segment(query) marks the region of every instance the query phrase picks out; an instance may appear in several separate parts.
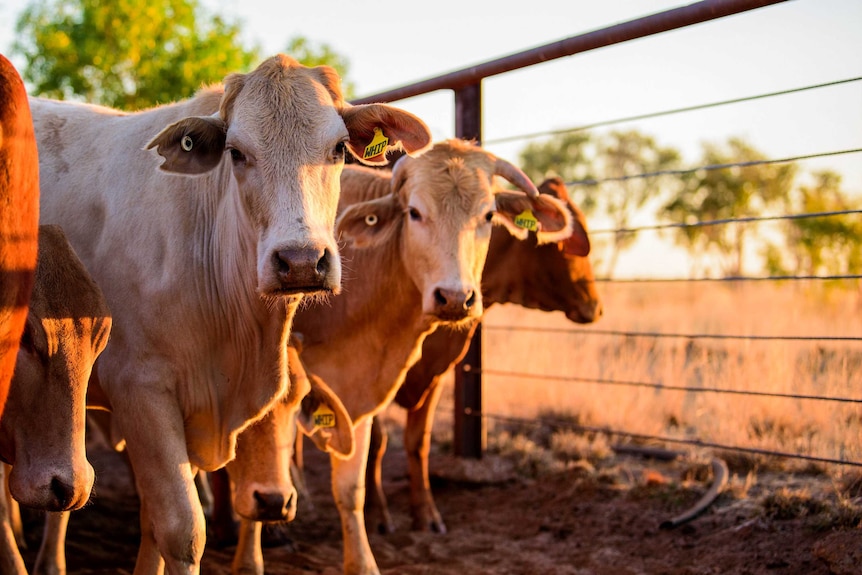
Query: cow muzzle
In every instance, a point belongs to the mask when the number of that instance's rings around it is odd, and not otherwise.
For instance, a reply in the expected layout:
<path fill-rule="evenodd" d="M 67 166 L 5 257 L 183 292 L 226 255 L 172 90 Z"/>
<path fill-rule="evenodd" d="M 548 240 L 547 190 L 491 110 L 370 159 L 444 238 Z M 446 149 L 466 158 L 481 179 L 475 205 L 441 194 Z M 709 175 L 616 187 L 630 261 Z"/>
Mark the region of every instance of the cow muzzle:
<path fill-rule="evenodd" d="M 297 494 L 294 489 L 287 493 L 256 490 L 252 494 L 254 502 L 253 510 L 251 516 L 246 518 L 258 521 L 293 521 L 296 515 L 297 503 Z"/>
<path fill-rule="evenodd" d="M 81 508 L 89 499 L 94 480 L 94 470 L 90 464 L 86 463 L 81 469 L 65 471 L 48 469 L 31 474 L 18 466 L 13 466 L 9 478 L 9 486 L 12 496 L 20 503 L 26 506 L 54 512 L 75 510 Z"/>
<path fill-rule="evenodd" d="M 444 321 L 452 321 L 456 322 L 471 318 L 481 316 L 482 310 L 481 295 L 473 288 L 451 289 L 437 287 L 433 292 L 433 300 L 430 314 Z"/>
<path fill-rule="evenodd" d="M 327 248 L 287 248 L 276 251 L 273 255 L 273 263 L 277 280 L 277 291 L 284 295 L 297 294 L 310 294 L 324 291 L 328 292 L 335 291 L 340 287 L 340 267 L 336 261 L 338 256 L 334 254 Z"/>

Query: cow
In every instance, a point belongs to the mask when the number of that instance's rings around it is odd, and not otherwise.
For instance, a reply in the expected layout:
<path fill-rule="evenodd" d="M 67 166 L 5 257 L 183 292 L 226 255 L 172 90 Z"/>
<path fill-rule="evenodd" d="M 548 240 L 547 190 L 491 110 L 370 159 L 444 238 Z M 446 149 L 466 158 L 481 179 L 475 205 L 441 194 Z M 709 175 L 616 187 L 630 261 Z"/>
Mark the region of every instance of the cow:
<path fill-rule="evenodd" d="M 333 230 L 345 154 L 349 152 L 368 164 L 386 164 L 386 152 L 397 147 L 416 154 L 430 144 L 430 131 L 418 117 L 382 103 L 351 107 L 343 98 L 336 72 L 328 66 L 309 68 L 282 54 L 267 59 L 251 72 L 229 74 L 222 84 L 206 87 L 190 99 L 132 113 L 92 105 L 30 98 L 40 155 L 41 219 L 62 225 L 74 247 L 103 290 L 114 315 L 112 342 L 96 366 L 97 376 L 130 459 L 140 499 L 141 540 L 134 573 L 198 574 L 206 537 L 204 514 L 193 483 L 197 470 L 218 470 L 235 456 L 236 437 L 284 395 L 288 386 L 286 344 L 294 313 L 304 295 L 338 293 L 341 281 L 341 264 Z"/>
<path fill-rule="evenodd" d="M 351 421 L 342 403 L 321 379 L 306 371 L 299 357 L 301 340 L 292 336 L 288 349 L 291 384 L 290 393 L 263 418 L 243 431 L 237 442 L 237 456 L 226 467 L 211 474 L 215 494 L 210 526 L 224 544 L 239 538 L 231 572 L 238 575 L 264 574 L 261 540 L 263 522 L 292 521 L 296 515 L 297 495 L 292 476 L 294 435 L 298 429 L 313 439 L 319 449 L 341 459 L 351 456 L 354 450 L 354 441 Z M 231 510 L 231 497 L 234 509 L 241 518 L 237 535 Z"/>
<path fill-rule="evenodd" d="M 0 419 L 3 413 L 13 374 L 19 345 L 28 313 L 28 305 L 33 285 L 37 257 L 39 182 L 37 147 L 25 87 L 17 71 L 8 59 L 0 53 L 0 206 L 0 318 Z"/>
<path fill-rule="evenodd" d="M 96 359 L 105 348 L 111 331 L 112 318 L 104 295 L 73 250 L 60 227 L 51 225 L 41 225 L 38 232 L 38 259 L 32 296 L 8 400 L 8 410 L 0 422 L 0 458 L 12 468 L 7 477 L 9 491 L 16 501 L 26 506 L 54 511 L 67 511 L 80 508 L 88 501 L 95 474 L 86 457 L 85 442 L 85 405 L 89 379 Z M 10 528 L 5 496 L 0 496 L 0 530 L 4 535 L 0 540 L 0 573 L 27 575 Z"/>
<path fill-rule="evenodd" d="M 343 293 L 324 304 L 311 305 L 297 312 L 294 327 L 303 334 L 302 360 L 309 372 L 321 378 L 341 400 L 352 420 L 355 437 L 355 452 L 346 460 L 331 455 L 333 493 L 340 514 L 344 544 L 344 571 L 349 574 L 379 573 L 368 540 L 363 517 L 365 468 L 372 417 L 390 404 L 410 365 L 418 359 L 423 337 L 441 323 L 466 326 L 481 315 L 483 309 L 480 282 L 493 224 L 500 224 L 517 237 L 527 238 L 527 226 L 538 230 L 539 242 L 561 241 L 572 233 L 571 215 L 565 205 L 547 195 L 541 195 L 521 170 L 472 143 L 456 139 L 439 142 L 418 158 L 402 157 L 389 173 L 349 165 L 342 175 L 342 195 L 335 230 L 350 243 L 343 251 L 347 270 Z M 501 176 L 521 188 L 517 191 L 502 190 L 495 176 Z"/>
<path fill-rule="evenodd" d="M 572 236 L 561 242 L 538 245 L 534 236 L 527 241 L 518 241 L 498 228 L 492 232 L 491 242 L 482 278 L 482 295 L 486 310 L 495 303 L 513 303 L 529 308 L 547 311 L 562 311 L 570 321 L 583 324 L 593 322 L 601 317 L 603 310 L 589 258 L 590 244 L 585 218 L 581 211 L 570 199 L 563 180 L 555 176 L 541 183 L 538 191 L 554 196 L 567 204 L 572 213 L 575 226 Z M 413 530 L 429 530 L 445 534 L 446 526 L 434 502 L 430 487 L 428 458 L 435 409 L 441 393 L 444 375 L 464 358 L 478 321 L 467 330 L 454 330 L 445 325 L 440 326 L 423 341 L 421 359 L 411 367 L 395 397 L 395 402 L 408 411 L 404 433 L 404 447 L 407 453 L 412 523 Z M 391 533 L 394 529 L 381 483 L 381 464 L 387 441 L 384 429 L 376 417 L 373 426 L 366 480 L 368 491 L 366 502 L 366 520 L 381 533 Z"/>

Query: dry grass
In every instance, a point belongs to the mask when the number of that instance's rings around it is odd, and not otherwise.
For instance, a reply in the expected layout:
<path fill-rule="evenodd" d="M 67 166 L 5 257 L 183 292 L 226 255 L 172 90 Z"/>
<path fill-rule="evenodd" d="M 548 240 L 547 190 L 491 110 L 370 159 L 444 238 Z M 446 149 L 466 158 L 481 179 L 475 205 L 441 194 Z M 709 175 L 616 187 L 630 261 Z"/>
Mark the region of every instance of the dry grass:
<path fill-rule="evenodd" d="M 669 338 L 587 334 L 589 329 L 637 332 L 779 336 L 862 336 L 862 292 L 857 284 L 850 289 L 802 282 L 780 284 L 751 282 L 739 285 L 700 283 L 678 284 L 601 284 L 606 315 L 595 326 L 575 326 L 560 314 L 536 312 L 513 306 L 496 306 L 486 316 L 484 367 L 496 371 L 544 375 L 563 380 L 495 375 L 485 375 L 484 412 L 530 419 L 550 413 L 580 424 L 649 435 L 679 438 L 861 462 L 862 458 L 862 408 L 861 404 L 656 389 L 565 380 L 578 378 L 777 393 L 862 399 L 862 342 L 787 341 Z M 837 477 L 851 468 L 729 452 L 722 454 L 734 470 L 744 475 L 751 469 L 825 473 Z M 554 438 L 553 452 L 570 454 L 555 461 L 596 461 L 591 439 L 578 442 L 571 434 Z M 444 396 L 435 427 L 435 438 L 451 437 L 451 405 Z M 501 451 L 517 440 L 517 431 L 495 438 L 495 423 L 489 420 L 489 445 Z M 500 329 L 507 326 L 550 327 L 561 331 L 535 332 Z M 541 468 L 542 454 L 522 464 Z"/>

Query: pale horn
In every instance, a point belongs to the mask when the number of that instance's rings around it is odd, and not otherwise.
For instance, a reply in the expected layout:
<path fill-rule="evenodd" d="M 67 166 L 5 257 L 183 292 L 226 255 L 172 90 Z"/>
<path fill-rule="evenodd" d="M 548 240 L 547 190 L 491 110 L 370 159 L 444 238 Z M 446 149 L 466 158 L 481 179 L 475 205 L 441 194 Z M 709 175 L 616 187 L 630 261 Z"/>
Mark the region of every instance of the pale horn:
<path fill-rule="evenodd" d="M 525 192 L 528 197 L 535 198 L 539 197 L 539 191 L 533 183 L 522 170 L 509 162 L 498 157 L 496 160 L 494 174 L 504 178 Z"/>

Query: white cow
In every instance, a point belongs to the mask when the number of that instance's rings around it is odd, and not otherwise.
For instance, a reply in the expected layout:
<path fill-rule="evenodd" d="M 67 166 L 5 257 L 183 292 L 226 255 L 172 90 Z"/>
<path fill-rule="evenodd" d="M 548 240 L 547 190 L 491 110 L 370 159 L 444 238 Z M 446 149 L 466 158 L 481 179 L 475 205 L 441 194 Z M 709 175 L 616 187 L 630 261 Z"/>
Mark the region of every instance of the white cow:
<path fill-rule="evenodd" d="M 222 85 L 206 88 L 189 100 L 129 114 L 107 108 L 35 98 L 30 100 L 39 148 L 42 222 L 62 224 L 74 247 L 104 291 L 114 315 L 113 338 L 97 365 L 98 378 L 127 447 L 141 500 L 142 539 L 135 574 L 168 572 L 172 575 L 198 573 L 205 540 L 204 518 L 193 480 L 198 469 L 217 470 L 233 458 L 237 435 L 283 395 L 288 385 L 286 343 L 293 314 L 303 294 L 339 291 L 341 265 L 332 233 L 346 149 L 368 163 L 385 163 L 386 148 L 402 147 L 408 152 L 420 151 L 431 141 L 427 127 L 417 117 L 385 105 L 350 106 L 343 99 L 336 73 L 330 67 L 305 68 L 287 56 L 269 58 L 250 74 L 230 74 Z"/>

